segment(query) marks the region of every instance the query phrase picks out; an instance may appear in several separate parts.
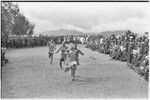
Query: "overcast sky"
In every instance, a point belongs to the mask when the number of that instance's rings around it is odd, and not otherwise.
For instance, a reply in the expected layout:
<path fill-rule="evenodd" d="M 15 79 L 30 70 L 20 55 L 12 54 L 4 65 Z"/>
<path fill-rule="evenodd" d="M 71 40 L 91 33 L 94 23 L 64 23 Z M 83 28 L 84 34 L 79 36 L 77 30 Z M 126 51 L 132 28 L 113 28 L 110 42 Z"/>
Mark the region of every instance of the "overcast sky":
<path fill-rule="evenodd" d="M 150 25 L 149 21 L 150 17 L 150 13 L 149 15 L 150 9 L 149 4 L 148 2 L 144 3 L 128 2 L 124 3 L 120 2 L 121 3 L 112 2 L 108 3 L 108 2 L 79 2 L 50 2 L 19 2 L 18 4 L 22 13 L 32 22 L 35 24 L 35 34 L 37 34 L 41 32 L 55 29 L 59 29 L 63 28 L 64 29 L 68 29 L 77 30 L 85 32 L 98 32 L 110 30 L 124 30 L 129 29 L 133 31 L 134 32 L 140 33 L 144 33 L 145 31 L 149 31 Z"/>

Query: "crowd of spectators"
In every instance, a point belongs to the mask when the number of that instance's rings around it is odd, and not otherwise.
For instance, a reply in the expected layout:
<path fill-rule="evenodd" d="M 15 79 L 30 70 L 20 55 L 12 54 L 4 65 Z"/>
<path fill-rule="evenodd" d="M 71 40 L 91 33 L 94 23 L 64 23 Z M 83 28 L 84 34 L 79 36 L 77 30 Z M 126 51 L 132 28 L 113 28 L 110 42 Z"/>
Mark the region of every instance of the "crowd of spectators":
<path fill-rule="evenodd" d="M 103 35 L 93 36 L 89 36 L 87 40 L 86 47 L 99 52 L 101 53 L 108 54 L 111 58 L 111 60 L 118 60 L 122 61 L 127 62 L 127 66 L 132 69 L 140 75 L 144 77 L 147 81 L 148 80 L 149 74 L 149 41 L 148 36 L 140 36 L 136 34 L 131 32 L 132 31 L 128 31 L 124 34 L 120 35 Z"/>

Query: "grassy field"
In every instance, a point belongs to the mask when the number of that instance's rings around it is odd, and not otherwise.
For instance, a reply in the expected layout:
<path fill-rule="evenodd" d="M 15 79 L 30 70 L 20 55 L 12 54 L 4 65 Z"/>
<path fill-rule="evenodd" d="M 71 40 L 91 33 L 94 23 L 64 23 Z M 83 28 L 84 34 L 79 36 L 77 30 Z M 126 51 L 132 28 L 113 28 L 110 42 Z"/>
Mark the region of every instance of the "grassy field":
<path fill-rule="evenodd" d="M 80 60 L 80 66 L 77 67 L 75 82 L 71 82 L 70 71 L 66 73 L 60 69 L 59 64 L 60 52 L 54 56 L 54 62 L 51 66 L 48 56 L 48 48 L 46 47 L 25 48 L 21 49 L 12 49 L 7 52 L 6 56 L 10 62 L 1 68 L 2 74 L 2 98 L 73 98 L 71 99 L 78 98 L 135 98 L 133 99 L 140 98 L 148 98 L 148 82 L 138 75 L 132 70 L 127 67 L 125 63 L 117 61 L 112 61 L 108 55 L 101 54 L 97 52 L 92 51 L 83 47 L 84 46 L 79 46 L 79 49 L 83 51 L 85 55 L 83 56 L 79 56 Z M 91 55 L 95 59 L 90 58 Z M 58 48 L 60 46 L 57 46 L 57 50 Z"/>

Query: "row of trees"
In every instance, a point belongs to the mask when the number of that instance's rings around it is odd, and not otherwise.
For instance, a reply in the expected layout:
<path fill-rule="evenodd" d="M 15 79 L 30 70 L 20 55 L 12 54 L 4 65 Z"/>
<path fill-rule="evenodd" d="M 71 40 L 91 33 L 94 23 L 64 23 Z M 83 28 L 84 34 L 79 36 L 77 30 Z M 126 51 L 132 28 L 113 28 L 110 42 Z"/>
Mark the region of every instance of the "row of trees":
<path fill-rule="evenodd" d="M 32 35 L 34 31 L 34 26 L 36 26 L 32 23 L 21 13 L 17 3 L 7 2 L 1 2 L 1 35 L 2 39 L 1 41 L 2 47 L 6 47 L 6 44 L 8 40 L 8 36 L 11 35 Z"/>

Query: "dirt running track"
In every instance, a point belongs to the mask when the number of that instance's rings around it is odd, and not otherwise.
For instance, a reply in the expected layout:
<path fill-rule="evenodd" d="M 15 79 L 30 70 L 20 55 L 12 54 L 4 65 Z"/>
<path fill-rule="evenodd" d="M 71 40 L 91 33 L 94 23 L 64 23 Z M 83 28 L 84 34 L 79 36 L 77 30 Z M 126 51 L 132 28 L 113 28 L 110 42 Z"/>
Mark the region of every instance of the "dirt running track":
<path fill-rule="evenodd" d="M 132 70 L 127 67 L 126 63 L 118 61 L 110 60 L 110 56 L 102 54 L 92 51 L 83 47 L 84 46 L 79 46 L 79 49 L 83 51 L 85 55 L 83 56 L 79 56 L 80 60 L 80 66 L 78 66 L 76 74 L 76 78 L 74 82 L 71 81 L 70 72 L 65 73 L 64 70 L 61 70 L 58 63 L 60 55 L 60 53 L 56 54 L 54 59 L 54 63 L 51 65 L 48 58 L 48 47 L 37 47 L 33 48 L 15 49 L 9 50 L 5 56 L 10 60 L 10 63 L 3 66 L 1 70 L 2 72 L 2 98 L 73 98 L 71 99 L 80 98 L 144 98 L 148 98 L 148 82 L 146 81 L 136 73 Z M 90 56 L 94 57 L 96 59 L 92 59 Z M 58 50 L 58 45 L 57 48 Z"/>

